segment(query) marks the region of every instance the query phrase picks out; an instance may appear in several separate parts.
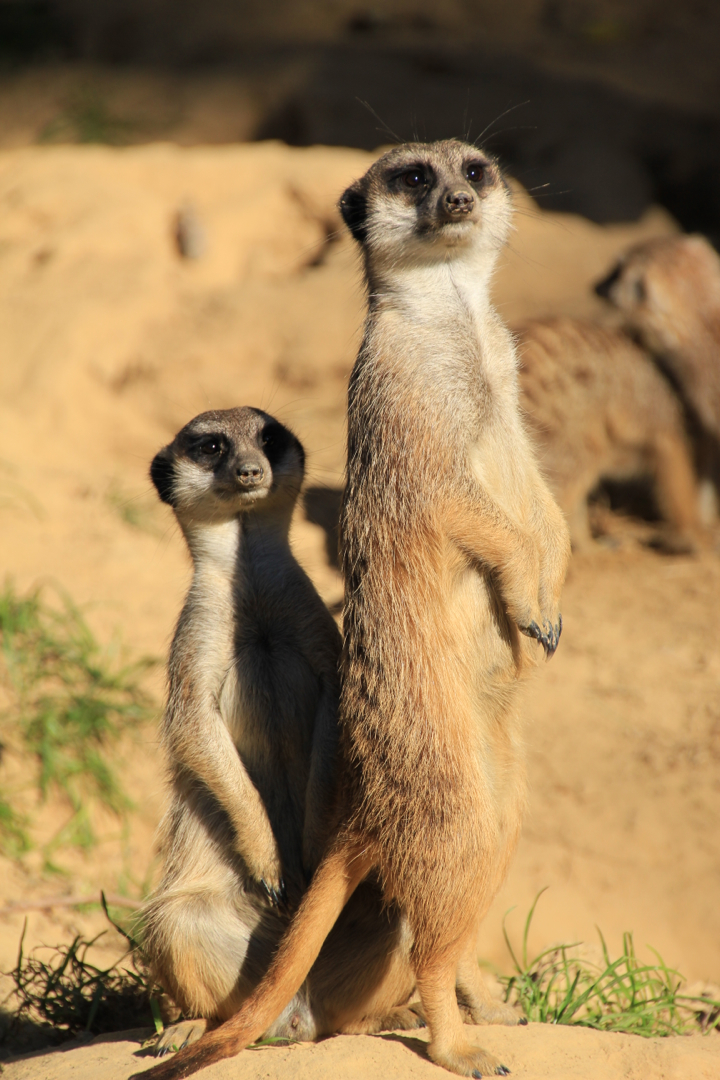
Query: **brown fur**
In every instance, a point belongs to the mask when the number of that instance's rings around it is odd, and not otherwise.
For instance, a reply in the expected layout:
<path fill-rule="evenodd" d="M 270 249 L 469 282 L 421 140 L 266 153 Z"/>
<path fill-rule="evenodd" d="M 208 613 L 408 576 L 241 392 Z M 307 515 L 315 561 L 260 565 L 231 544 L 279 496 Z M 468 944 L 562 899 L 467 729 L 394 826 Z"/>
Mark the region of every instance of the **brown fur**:
<path fill-rule="evenodd" d="M 265 972 L 288 921 L 282 905 L 285 889 L 295 904 L 319 859 L 329 827 L 336 769 L 339 632 L 314 588 L 293 557 L 288 542 L 290 519 L 302 480 L 304 454 L 297 438 L 265 413 L 247 408 L 202 414 L 189 423 L 154 460 L 151 472 L 161 497 L 172 505 L 193 557 L 194 575 L 170 651 L 168 704 L 163 725 L 163 741 L 170 765 L 171 807 L 163 823 L 160 845 L 165 864 L 162 882 L 145 908 L 146 946 L 156 977 L 189 1017 L 222 1020 L 233 1014 Z M 419 1024 L 416 1013 L 393 1013 L 394 1004 L 407 1002 L 413 988 L 406 937 L 398 912 L 383 911 L 378 888 L 369 882 L 357 895 L 334 932 L 307 983 L 269 1030 L 272 1035 L 311 1038 L 350 1026 L 357 1031 Z M 204 1023 L 171 1027 L 160 1042 L 159 1053 L 200 1036 Z"/>
<path fill-rule="evenodd" d="M 532 320 L 517 331 L 520 366 L 521 405 L 533 433 L 541 467 L 558 502 L 567 517 L 574 549 L 580 549 L 592 541 L 588 521 L 587 498 L 601 480 L 624 480 L 647 476 L 652 479 L 658 507 L 669 527 L 660 539 L 671 550 L 692 550 L 701 531 L 697 485 L 682 410 L 667 381 L 644 351 L 624 333 L 566 317 Z"/>
<path fill-rule="evenodd" d="M 715 507 L 705 512 L 708 522 L 717 514 L 717 494 L 720 490 L 720 258 L 709 242 L 699 235 L 660 238 L 632 247 L 622 258 L 609 276 L 596 287 L 598 292 L 622 312 L 629 331 L 636 335 L 670 377 L 690 411 L 699 470 L 704 482 L 704 495 L 715 488 Z"/>
<path fill-rule="evenodd" d="M 509 194 L 495 163 L 474 147 L 452 142 L 404 145 L 384 156 L 344 195 L 340 208 L 365 253 L 369 298 L 365 335 L 349 388 L 347 486 L 341 525 L 346 590 L 341 691 L 341 782 L 338 833 L 320 865 L 267 975 L 236 1016 L 151 1075 L 156 1080 L 185 1076 L 221 1057 L 231 1056 L 265 1029 L 300 985 L 332 924 L 360 882 L 373 870 L 378 873 L 386 900 L 403 911 L 412 935 L 411 960 L 431 1035 L 429 1054 L 435 1062 L 462 1076 L 507 1072 L 495 1057 L 468 1042 L 456 998 L 456 983 L 474 1018 L 517 1022 L 517 1015 L 489 1004 L 476 959 L 478 926 L 502 881 L 519 833 L 525 794 L 522 742 L 517 713 L 518 675 L 536 662 L 539 642 L 551 654 L 560 635 L 559 596 L 570 552 L 565 522 L 537 470 L 519 411 L 513 340 L 490 305 L 487 286 L 510 224 Z"/>

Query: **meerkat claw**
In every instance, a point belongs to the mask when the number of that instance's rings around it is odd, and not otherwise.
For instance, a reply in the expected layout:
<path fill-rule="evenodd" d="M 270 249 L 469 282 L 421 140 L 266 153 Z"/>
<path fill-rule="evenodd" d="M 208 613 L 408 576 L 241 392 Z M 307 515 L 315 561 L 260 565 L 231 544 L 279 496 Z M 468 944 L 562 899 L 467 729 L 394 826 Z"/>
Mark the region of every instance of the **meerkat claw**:
<path fill-rule="evenodd" d="M 279 887 L 277 888 L 268 884 L 264 879 L 260 879 L 260 884 L 267 898 L 273 907 L 278 908 L 284 907 L 287 902 L 287 896 L 286 887 L 283 879 L 280 879 Z"/>
<path fill-rule="evenodd" d="M 533 620 L 527 627 L 520 627 L 521 632 L 527 636 L 534 638 L 540 643 L 542 639 L 542 632 L 537 623 Z"/>
<path fill-rule="evenodd" d="M 522 1017 L 518 1022 L 519 1027 L 520 1026 L 526 1026 L 528 1025 L 528 1021 L 527 1017 Z"/>
<path fill-rule="evenodd" d="M 548 620 L 543 620 L 543 628 L 542 630 L 534 620 L 526 627 L 519 627 L 522 633 L 537 640 L 542 646 L 548 659 L 552 657 L 556 650 L 558 645 L 562 630 L 562 618 L 560 615 L 556 628 Z"/>

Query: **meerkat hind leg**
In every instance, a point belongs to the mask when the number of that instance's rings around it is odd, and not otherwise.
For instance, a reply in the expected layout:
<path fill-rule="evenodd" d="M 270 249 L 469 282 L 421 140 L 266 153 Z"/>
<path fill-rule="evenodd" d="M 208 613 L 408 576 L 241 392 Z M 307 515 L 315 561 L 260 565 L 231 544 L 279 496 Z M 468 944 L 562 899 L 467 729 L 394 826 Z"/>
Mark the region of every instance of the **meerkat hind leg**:
<path fill-rule="evenodd" d="M 399 1007 L 383 1015 L 368 1017 L 358 1021 L 352 1021 L 339 1028 L 342 1034 L 375 1034 L 386 1031 L 403 1031 L 416 1030 L 427 1026 L 421 1006 L 417 1003 L 411 1006 Z"/>
<path fill-rule="evenodd" d="M 491 1075 L 506 1075 L 510 1072 L 496 1057 L 483 1049 L 472 1044 L 467 1039 L 455 993 L 457 955 L 435 957 L 416 971 L 417 982 L 423 1008 L 431 1034 L 428 1054 L 431 1060 L 454 1074 L 467 1077 L 479 1077 Z"/>
<path fill-rule="evenodd" d="M 464 955 L 459 962 L 456 983 L 456 991 L 459 1008 L 465 1023 L 477 1025 L 490 1024 L 499 1024 L 509 1026 L 523 1025 L 527 1023 L 526 1018 L 513 1006 L 495 999 L 490 993 L 481 971 L 473 948 Z"/>

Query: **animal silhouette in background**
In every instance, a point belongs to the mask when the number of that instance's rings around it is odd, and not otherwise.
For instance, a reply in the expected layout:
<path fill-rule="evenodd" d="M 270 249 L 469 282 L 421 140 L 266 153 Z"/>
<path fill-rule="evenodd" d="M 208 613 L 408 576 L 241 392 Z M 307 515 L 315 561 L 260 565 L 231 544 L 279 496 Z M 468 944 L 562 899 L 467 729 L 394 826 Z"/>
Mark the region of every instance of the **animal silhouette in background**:
<path fill-rule="evenodd" d="M 476 963 L 479 924 L 502 883 L 518 838 L 525 799 L 525 774 L 517 695 L 521 675 L 556 650 L 561 633 L 560 594 L 570 553 L 565 521 L 539 473 L 519 408 L 514 341 L 489 302 L 491 274 L 510 227 L 511 195 L 495 161 L 476 147 L 453 141 L 399 146 L 382 157 L 340 200 L 343 216 L 364 254 L 368 295 L 365 335 L 349 384 L 347 481 L 341 520 L 341 548 L 345 584 L 344 637 L 341 670 L 338 827 L 266 975 L 233 1018 L 148 1074 L 156 1080 L 185 1076 L 242 1048 L 266 1030 L 300 988 L 333 925 L 361 881 L 376 874 L 387 903 L 401 910 L 410 934 L 410 960 L 431 1036 L 428 1051 L 432 1060 L 461 1077 L 508 1073 L 500 1061 L 468 1040 L 457 999 L 473 1021 L 518 1023 L 518 1012 L 491 1000 Z"/>
<path fill-rule="evenodd" d="M 596 286 L 596 291 L 622 313 L 626 326 L 654 356 L 659 366 L 669 377 L 689 411 L 696 445 L 699 472 L 703 482 L 704 517 L 708 523 L 717 517 L 717 494 L 720 489 L 720 257 L 709 242 L 700 235 L 682 235 L 655 239 L 635 246 L 625 253 L 608 276 Z"/>
<path fill-rule="evenodd" d="M 666 550 L 680 553 L 694 550 L 702 533 L 699 498 L 691 447 L 687 437 L 683 410 L 668 382 L 644 351 L 623 332 L 575 319 L 560 317 L 532 320 L 517 330 L 520 371 L 521 403 L 535 441 L 541 467 L 558 502 L 567 517 L 574 550 L 582 550 L 592 543 L 588 514 L 588 498 L 602 481 L 624 481 L 647 477 L 651 479 L 656 503 L 666 525 L 657 539 Z"/>

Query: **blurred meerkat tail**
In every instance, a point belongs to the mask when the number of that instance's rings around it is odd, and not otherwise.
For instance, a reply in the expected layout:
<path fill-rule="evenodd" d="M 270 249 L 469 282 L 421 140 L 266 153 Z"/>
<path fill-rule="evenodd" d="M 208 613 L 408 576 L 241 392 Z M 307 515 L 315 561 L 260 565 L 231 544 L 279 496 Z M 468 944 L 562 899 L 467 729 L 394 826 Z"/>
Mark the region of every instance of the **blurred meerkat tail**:
<path fill-rule="evenodd" d="M 133 1074 L 128 1080 L 175 1080 L 189 1076 L 221 1059 L 232 1057 L 264 1033 L 299 989 L 310 970 L 330 930 L 355 889 L 372 867 L 371 859 L 355 845 L 346 843 L 332 850 L 321 864 L 288 929 L 264 978 L 233 1017 L 169 1059 L 146 1071 Z"/>

